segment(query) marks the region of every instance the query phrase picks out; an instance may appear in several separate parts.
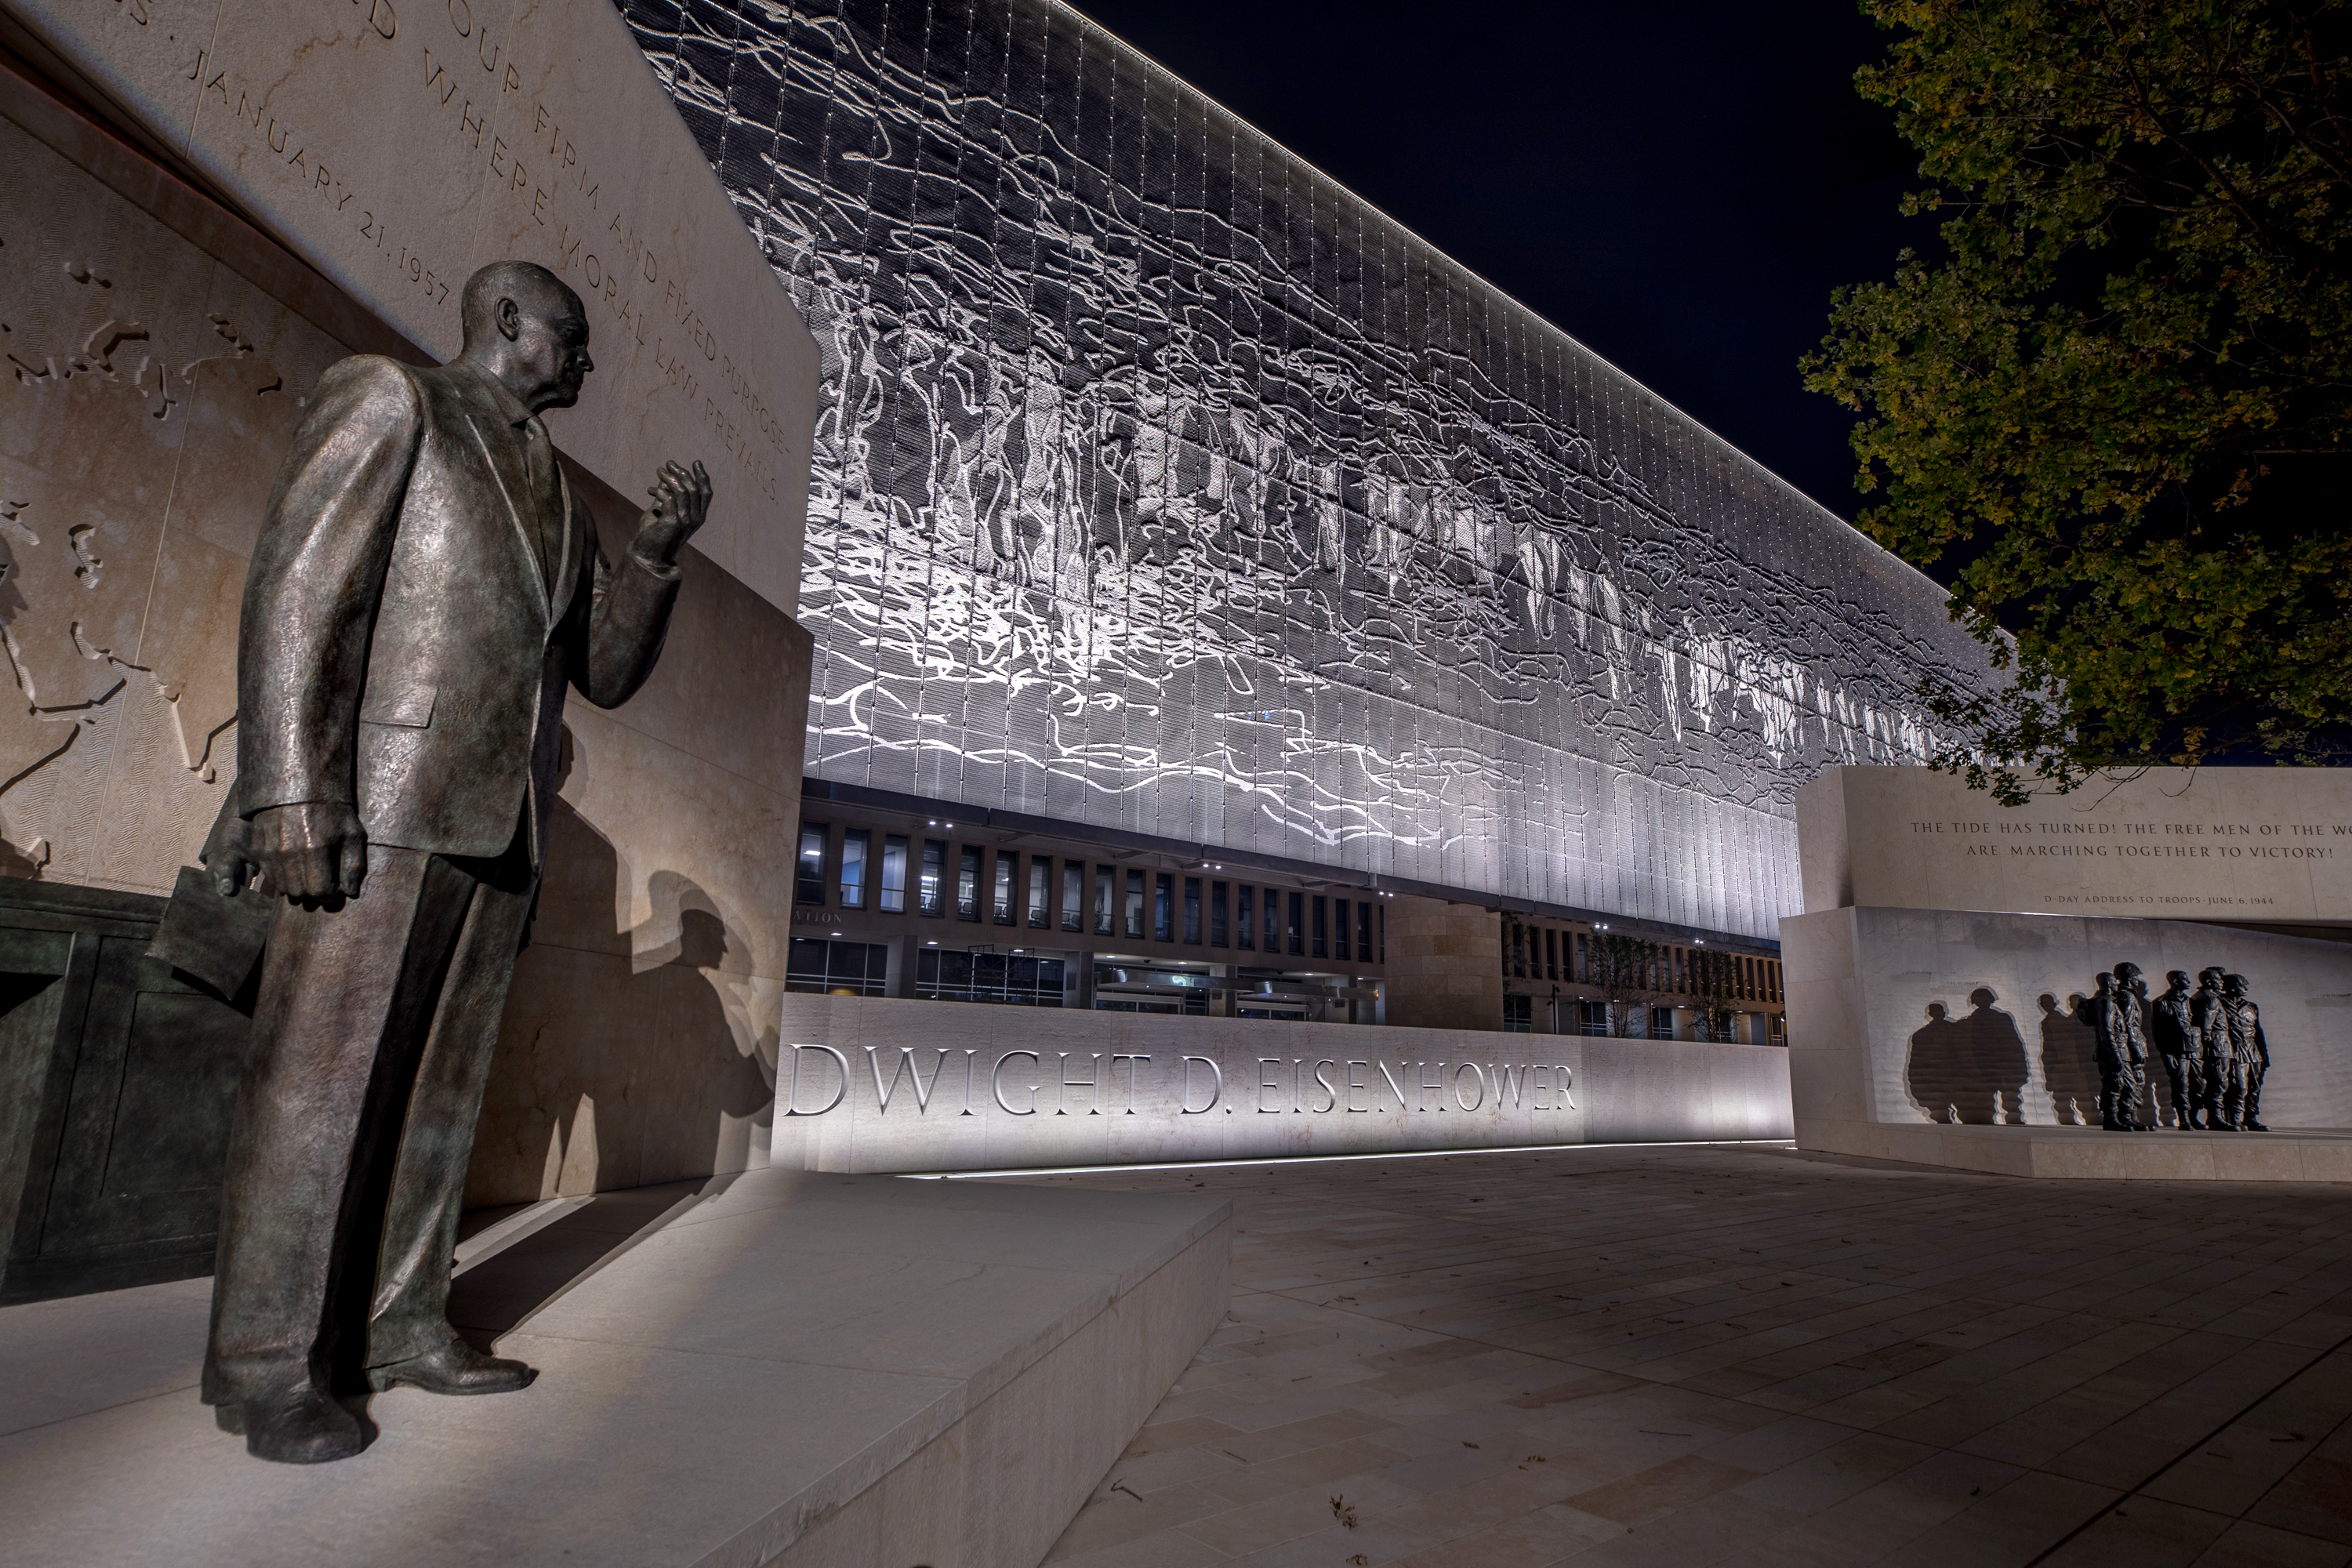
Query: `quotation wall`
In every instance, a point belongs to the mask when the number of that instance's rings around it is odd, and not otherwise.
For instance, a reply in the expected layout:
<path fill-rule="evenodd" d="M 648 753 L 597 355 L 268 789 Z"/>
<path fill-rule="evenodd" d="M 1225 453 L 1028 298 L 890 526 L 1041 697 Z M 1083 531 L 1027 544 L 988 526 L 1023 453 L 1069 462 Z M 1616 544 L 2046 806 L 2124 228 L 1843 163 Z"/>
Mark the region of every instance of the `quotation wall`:
<path fill-rule="evenodd" d="M 1982 653 L 1945 620 L 1940 591 L 1622 374 L 1141 56 L 1052 0 L 621 0 L 622 11 L 817 338 L 824 360 L 800 612 L 817 637 L 808 768 L 824 779 L 1552 903 L 1763 937 L 1799 905 L 1792 791 L 1825 763 L 1919 761 L 1929 736 L 1908 700 L 1922 673 L 1981 671 Z"/>

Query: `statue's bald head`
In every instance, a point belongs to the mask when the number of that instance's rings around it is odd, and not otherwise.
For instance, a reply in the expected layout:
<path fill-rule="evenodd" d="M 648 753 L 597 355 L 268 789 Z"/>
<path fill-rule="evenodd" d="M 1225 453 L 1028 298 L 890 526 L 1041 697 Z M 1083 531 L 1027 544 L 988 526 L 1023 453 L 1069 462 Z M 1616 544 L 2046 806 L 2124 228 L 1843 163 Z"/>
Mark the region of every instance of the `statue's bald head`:
<path fill-rule="evenodd" d="M 482 267 L 468 279 L 461 297 L 462 359 L 503 384 L 532 411 L 573 405 L 593 363 L 587 352 L 589 330 L 581 299 L 545 267 L 509 259 Z"/>
<path fill-rule="evenodd" d="M 461 297 L 461 319 L 466 349 L 470 350 L 486 343 L 490 334 L 498 333 L 501 302 L 511 300 L 519 311 L 545 321 L 566 312 L 583 313 L 579 296 L 544 267 L 522 261 L 504 260 L 482 266 L 468 279 Z"/>

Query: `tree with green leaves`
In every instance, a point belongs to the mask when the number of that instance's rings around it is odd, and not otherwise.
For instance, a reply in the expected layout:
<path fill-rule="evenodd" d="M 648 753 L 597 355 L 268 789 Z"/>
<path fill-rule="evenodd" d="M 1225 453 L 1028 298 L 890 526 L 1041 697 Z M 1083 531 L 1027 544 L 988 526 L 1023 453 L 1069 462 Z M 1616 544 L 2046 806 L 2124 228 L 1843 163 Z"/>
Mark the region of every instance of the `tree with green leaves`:
<path fill-rule="evenodd" d="M 1952 608 L 2010 674 L 1994 695 L 1931 686 L 1927 700 L 1957 737 L 1937 760 L 2012 802 L 2039 788 L 2070 789 L 2094 770 L 2259 754 L 2285 762 L 2336 759 L 2352 721 L 2352 5 L 2346 0 L 1864 0 L 1863 10 L 1898 34 L 1885 61 L 1858 73 L 1860 92 L 1892 110 L 1926 183 L 1906 205 L 1941 220 L 1933 254 L 1904 253 L 1891 279 L 1839 290 L 1822 349 L 1803 362 L 1807 384 L 1863 415 L 1853 438 L 1869 505 L 1857 524 L 1892 552 L 1950 576 Z"/>

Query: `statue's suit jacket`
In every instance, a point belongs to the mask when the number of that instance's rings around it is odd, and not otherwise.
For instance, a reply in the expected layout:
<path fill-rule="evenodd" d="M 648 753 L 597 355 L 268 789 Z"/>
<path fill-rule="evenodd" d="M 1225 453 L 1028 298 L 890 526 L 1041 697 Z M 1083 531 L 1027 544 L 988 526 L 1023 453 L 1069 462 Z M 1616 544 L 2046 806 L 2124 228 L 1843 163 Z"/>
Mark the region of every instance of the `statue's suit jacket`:
<path fill-rule="evenodd" d="M 353 805 L 370 842 L 455 857 L 497 857 L 526 825 L 533 865 L 546 838 L 567 679 L 601 708 L 624 702 L 647 677 L 659 653 L 680 574 L 626 554 L 614 568 L 597 551 L 593 519 L 573 496 L 538 420 L 499 383 L 461 363 L 424 369 L 361 355 L 327 371 L 278 477 L 247 583 L 240 629 L 237 809 L 244 817 L 287 803 L 339 802 Z"/>

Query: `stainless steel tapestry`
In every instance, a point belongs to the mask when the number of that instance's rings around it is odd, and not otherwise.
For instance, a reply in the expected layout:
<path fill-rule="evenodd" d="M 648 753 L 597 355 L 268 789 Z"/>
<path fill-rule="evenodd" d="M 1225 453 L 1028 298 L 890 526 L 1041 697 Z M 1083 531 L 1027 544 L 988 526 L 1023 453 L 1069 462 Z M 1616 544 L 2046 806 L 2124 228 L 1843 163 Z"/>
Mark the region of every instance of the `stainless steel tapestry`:
<path fill-rule="evenodd" d="M 1945 621 L 1935 587 L 1568 338 L 1109 36 L 1051 0 L 709 4 L 624 0 L 623 10 L 818 338 L 826 361 L 800 612 L 819 638 L 808 766 L 815 777 L 1758 936 L 1800 907 L 1791 791 L 1826 763 L 1918 761 L 1927 736 L 1907 700 L 1921 670 L 1980 668 L 1981 654 Z"/>

